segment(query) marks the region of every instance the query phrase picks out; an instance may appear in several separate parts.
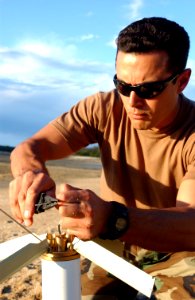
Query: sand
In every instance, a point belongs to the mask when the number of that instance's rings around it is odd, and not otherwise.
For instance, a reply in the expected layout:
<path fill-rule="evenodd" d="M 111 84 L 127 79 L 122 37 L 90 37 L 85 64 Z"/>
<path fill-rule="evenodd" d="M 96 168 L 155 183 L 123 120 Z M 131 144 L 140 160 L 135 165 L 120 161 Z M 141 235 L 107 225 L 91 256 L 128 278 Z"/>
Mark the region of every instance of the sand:
<path fill-rule="evenodd" d="M 101 165 L 99 158 L 90 158 L 73 156 L 67 159 L 48 163 L 48 168 L 51 175 L 55 181 L 58 189 L 60 184 L 64 182 L 77 187 L 85 189 L 86 188 L 93 190 L 95 193 L 99 194 L 99 181 Z M 26 300 L 36 300 L 41 299 L 41 263 L 40 259 L 37 259 L 30 264 L 22 268 L 22 269 L 0 284 L 0 300 L 15 300 L 19 299 Z M 9 205 L 8 188 L 12 178 L 10 170 L 9 155 L 5 153 L 0 153 L 0 207 L 9 213 L 11 213 Z M 35 216 L 33 225 L 29 229 L 38 234 L 40 234 L 51 231 L 57 231 L 57 227 L 59 219 L 58 212 L 54 207 L 46 212 Z M 2 213 L 0 211 L 0 243 L 4 242 L 7 240 L 26 234 L 25 231 Z"/>

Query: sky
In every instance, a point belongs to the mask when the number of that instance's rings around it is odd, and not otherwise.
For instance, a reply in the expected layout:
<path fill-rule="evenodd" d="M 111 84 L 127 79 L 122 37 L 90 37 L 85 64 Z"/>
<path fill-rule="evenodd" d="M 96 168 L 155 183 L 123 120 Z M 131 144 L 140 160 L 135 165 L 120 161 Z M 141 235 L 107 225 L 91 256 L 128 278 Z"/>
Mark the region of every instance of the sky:
<path fill-rule="evenodd" d="M 59 115 L 70 109 L 70 107 L 83 98 L 98 91 L 107 91 L 113 88 L 113 83 L 112 79 L 115 72 L 114 66 L 116 49 L 115 40 L 120 30 L 132 22 L 141 18 L 157 16 L 164 17 L 175 21 L 184 27 L 189 34 L 191 43 L 191 48 L 188 61 L 188 67 L 192 68 L 192 74 L 190 82 L 184 93 L 188 97 L 195 99 L 195 23 L 194 18 L 195 0 L 119 0 L 74 0 L 70 1 L 64 0 L 0 0 L 0 145 L 14 146 L 30 136 Z"/>

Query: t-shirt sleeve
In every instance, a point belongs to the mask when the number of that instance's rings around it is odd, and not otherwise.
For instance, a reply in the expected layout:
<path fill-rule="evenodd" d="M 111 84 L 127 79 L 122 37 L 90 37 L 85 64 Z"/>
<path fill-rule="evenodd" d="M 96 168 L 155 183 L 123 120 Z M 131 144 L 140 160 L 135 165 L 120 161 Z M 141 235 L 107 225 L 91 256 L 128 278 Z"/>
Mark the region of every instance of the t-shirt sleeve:
<path fill-rule="evenodd" d="M 190 137 L 189 137 L 187 142 L 184 148 L 184 152 L 185 154 L 184 158 L 184 163 L 186 171 L 185 176 L 184 174 L 183 180 L 190 179 L 194 179 L 195 181 L 195 132 L 193 132 Z"/>
<path fill-rule="evenodd" d="M 100 143 L 103 131 L 104 124 L 106 117 L 106 109 L 102 108 L 104 100 L 103 101 L 104 94 L 97 93 L 80 101 L 70 109 L 70 111 L 66 112 L 51 122 L 51 123 L 60 133 L 64 138 L 73 152 L 74 152 L 90 144 Z"/>

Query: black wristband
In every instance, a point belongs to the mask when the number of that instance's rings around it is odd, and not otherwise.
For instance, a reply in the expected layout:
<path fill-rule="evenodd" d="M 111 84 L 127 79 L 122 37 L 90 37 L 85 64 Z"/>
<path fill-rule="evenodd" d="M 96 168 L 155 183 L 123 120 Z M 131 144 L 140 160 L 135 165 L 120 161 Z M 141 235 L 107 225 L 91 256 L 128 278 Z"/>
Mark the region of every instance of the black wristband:
<path fill-rule="evenodd" d="M 128 208 L 124 205 L 120 203 L 113 201 L 111 201 L 112 207 L 112 211 L 107 223 L 105 232 L 102 233 L 98 236 L 102 239 L 108 239 L 113 240 L 118 239 L 126 232 L 129 227 L 129 213 Z"/>

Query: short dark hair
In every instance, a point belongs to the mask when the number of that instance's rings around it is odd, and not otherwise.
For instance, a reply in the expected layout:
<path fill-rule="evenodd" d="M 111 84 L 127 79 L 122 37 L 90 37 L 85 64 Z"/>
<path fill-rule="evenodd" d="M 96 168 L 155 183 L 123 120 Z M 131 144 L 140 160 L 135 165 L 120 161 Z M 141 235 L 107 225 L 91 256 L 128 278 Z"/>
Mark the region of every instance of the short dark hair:
<path fill-rule="evenodd" d="M 116 41 L 117 47 L 117 54 L 119 50 L 120 51 L 128 53 L 133 52 L 141 53 L 145 53 L 155 51 L 164 51 L 168 54 L 169 60 L 168 67 L 167 65 L 169 71 L 178 72 L 183 71 L 186 66 L 190 46 L 190 42 L 188 34 L 183 27 L 176 23 L 165 18 L 159 17 L 152 17 L 150 18 L 144 18 L 140 20 L 136 21 L 132 23 L 126 27 L 120 32 Z"/>

